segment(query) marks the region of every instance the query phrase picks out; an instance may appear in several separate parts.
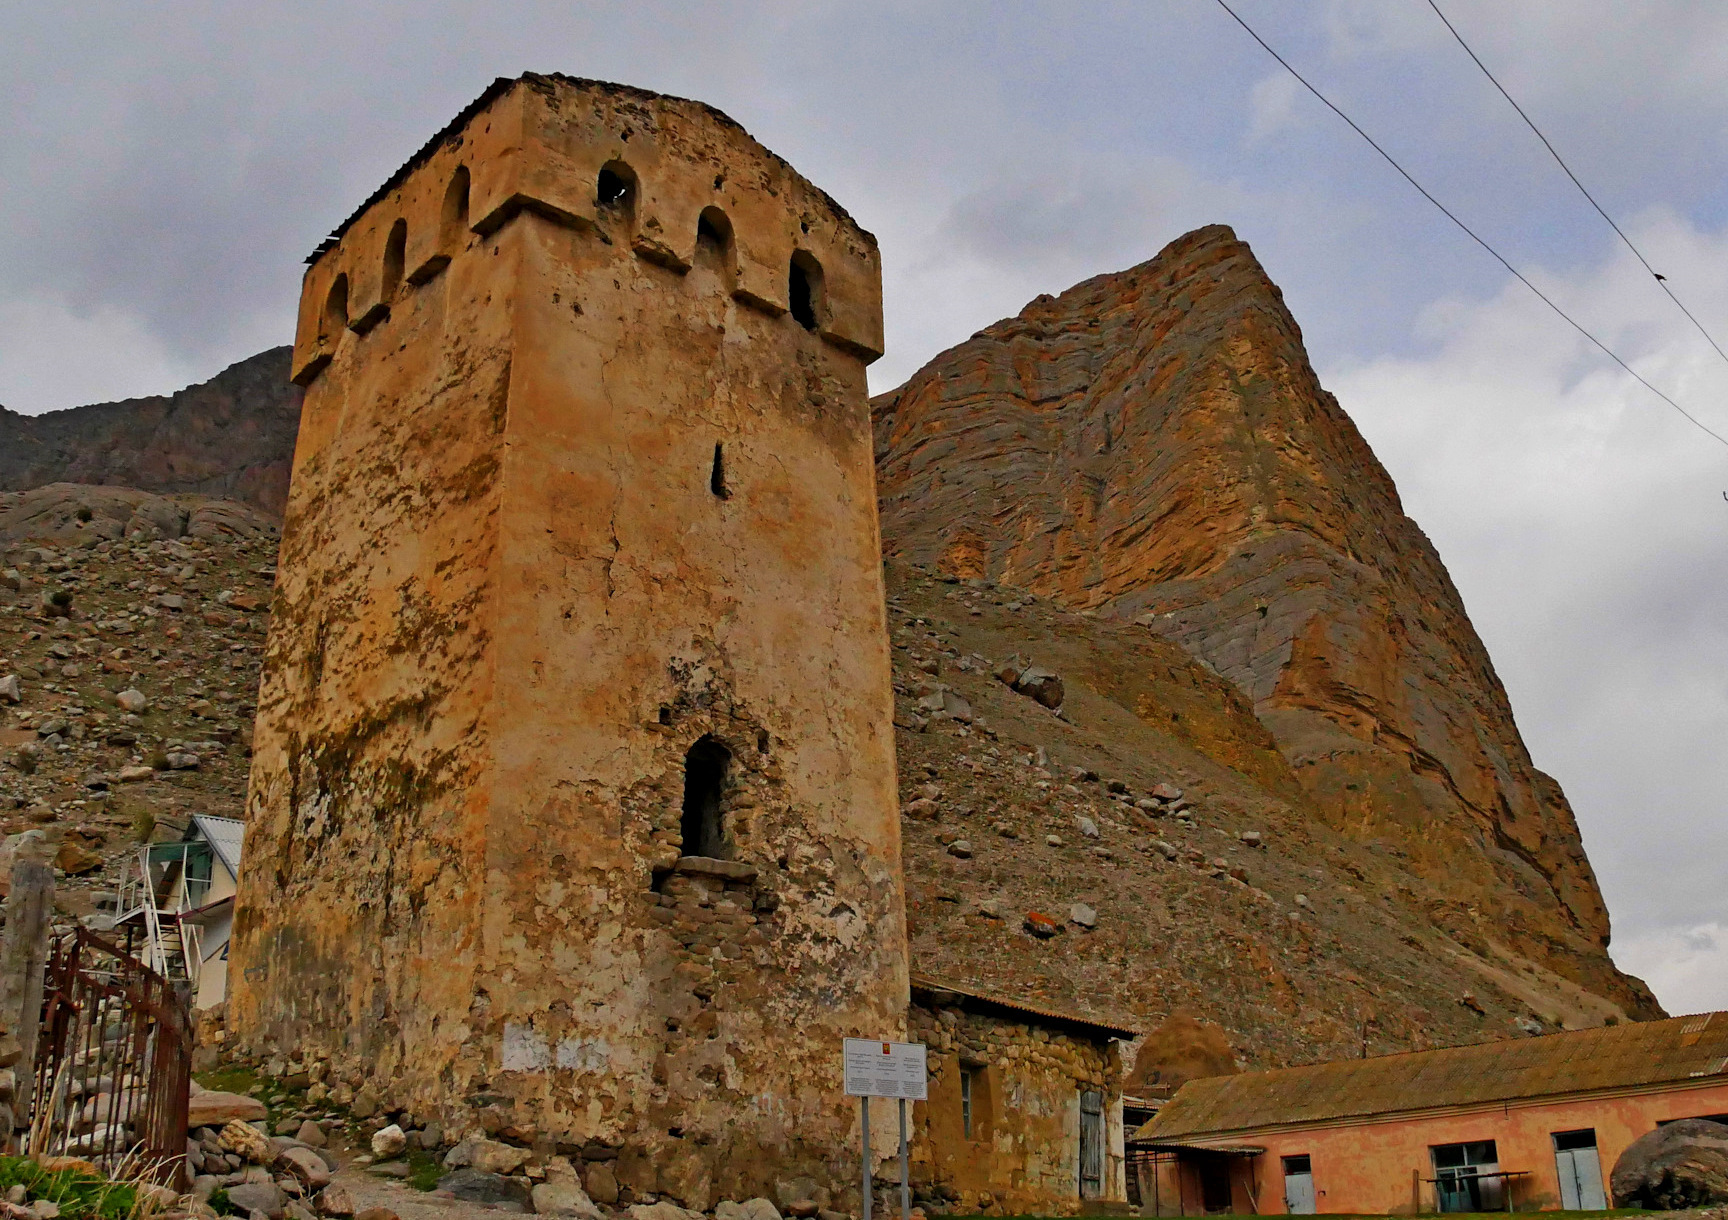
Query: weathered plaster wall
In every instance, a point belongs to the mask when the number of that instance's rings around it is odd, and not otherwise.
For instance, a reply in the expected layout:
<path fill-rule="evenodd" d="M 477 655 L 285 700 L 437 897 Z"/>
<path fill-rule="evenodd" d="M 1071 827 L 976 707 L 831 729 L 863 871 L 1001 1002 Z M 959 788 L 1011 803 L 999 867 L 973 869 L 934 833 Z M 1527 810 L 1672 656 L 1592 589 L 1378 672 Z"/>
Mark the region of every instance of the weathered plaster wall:
<path fill-rule="evenodd" d="M 1560 1192 L 1552 1134 L 1594 1128 L 1604 1184 L 1618 1157 L 1633 1141 L 1665 1120 L 1728 1112 L 1728 1085 L 1715 1084 L 1704 1087 L 1669 1089 L 1636 1094 L 1544 1102 L 1528 1102 L 1463 1113 L 1393 1118 L 1386 1121 L 1311 1127 L 1285 1131 L 1239 1133 L 1216 1143 L 1263 1146 L 1267 1151 L 1233 1177 L 1238 1212 L 1285 1213 L 1281 1157 L 1310 1155 L 1318 1213 L 1411 1214 L 1415 1209 L 1412 1178 L 1433 1179 L 1432 1146 L 1495 1139 L 1501 1170 L 1531 1172 L 1513 1187 L 1518 1210 L 1559 1208 Z M 1163 1215 L 1177 1215 L 1174 1168 L 1165 1168 L 1160 1185 Z M 1432 1183 L 1420 1181 L 1420 1211 L 1437 1210 Z M 1197 1211 L 1199 1188 L 1192 1176 L 1185 1187 L 1189 1213 Z M 1251 1178 L 1254 1199 L 1247 1197 Z"/>
<path fill-rule="evenodd" d="M 874 243 L 842 210 L 714 110 L 638 91 L 550 77 L 508 87 L 357 218 L 308 272 L 294 369 L 308 385 L 259 730 L 237 956 L 235 1025 L 252 1044 L 320 1045 L 368 1068 L 383 1103 L 522 1141 L 614 1149 L 620 1185 L 697 1207 L 762 1193 L 790 1175 L 850 1181 L 857 1120 L 839 1079 L 841 1037 L 901 1035 L 907 994 L 891 697 L 863 364 L 880 348 L 879 268 Z M 685 751 L 705 737 L 727 748 L 722 862 L 679 861 Z M 788 283 L 795 249 L 815 280 L 813 327 L 791 316 Z M 449 182 L 469 175 L 467 228 L 450 238 Z M 401 282 L 386 293 L 390 232 L 405 216 Z M 633 186 L 611 205 L 596 201 L 602 166 Z M 347 283 L 346 330 L 333 327 L 326 305 Z"/>
<path fill-rule="evenodd" d="M 1104 1095 L 1106 1154 L 1102 1199 L 1125 1199 L 1120 1067 L 1116 1044 L 948 1007 L 913 1006 L 909 1014 L 910 1037 L 926 1044 L 930 1074 L 928 1102 L 914 1104 L 909 1171 L 916 1192 L 956 1203 L 960 1212 L 991 1210 L 1004 1214 L 1072 1214 L 1079 1210 L 1080 1091 L 1096 1089 Z M 962 1066 L 975 1068 L 972 1138 L 968 1139 L 963 1126 L 960 1075 Z"/>

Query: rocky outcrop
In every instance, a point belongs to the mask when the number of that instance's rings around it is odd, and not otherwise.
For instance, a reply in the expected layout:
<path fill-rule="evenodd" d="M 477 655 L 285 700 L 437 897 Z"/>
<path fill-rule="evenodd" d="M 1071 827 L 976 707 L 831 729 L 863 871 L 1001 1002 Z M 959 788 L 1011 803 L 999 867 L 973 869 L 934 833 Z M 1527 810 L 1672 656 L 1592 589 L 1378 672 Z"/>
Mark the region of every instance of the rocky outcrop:
<path fill-rule="evenodd" d="M 122 486 L 160 493 L 192 493 L 238 500 L 280 517 L 285 502 L 300 411 L 301 390 L 289 384 L 289 348 L 278 346 L 239 362 L 209 380 L 167 396 L 152 396 L 28 416 L 0 408 L 0 491 L 21 491 L 60 482 Z"/>
<path fill-rule="evenodd" d="M 1314 815 L 1361 842 L 1382 842 L 1415 876 L 1444 884 L 1428 915 L 1461 954 L 1492 972 L 1549 971 L 1636 1014 L 1660 1011 L 1646 989 L 1608 961 L 1608 917 L 1561 788 L 1532 764 L 1495 671 L 1433 546 L 1403 510 L 1391 479 L 1308 363 L 1297 324 L 1248 247 L 1221 225 L 1187 234 L 1146 264 L 1042 298 L 938 357 L 899 389 L 874 400 L 882 525 L 887 556 L 1027 589 L 1073 608 L 1130 621 L 1182 646 L 1241 689 L 1299 777 Z"/>

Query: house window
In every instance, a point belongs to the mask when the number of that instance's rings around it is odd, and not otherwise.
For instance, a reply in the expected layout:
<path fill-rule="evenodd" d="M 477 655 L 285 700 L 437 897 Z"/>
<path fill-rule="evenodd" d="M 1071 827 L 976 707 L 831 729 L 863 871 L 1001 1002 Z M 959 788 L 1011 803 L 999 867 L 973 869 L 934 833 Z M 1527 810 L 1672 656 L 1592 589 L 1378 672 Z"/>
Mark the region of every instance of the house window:
<path fill-rule="evenodd" d="M 1592 1128 L 1554 1133 L 1553 1138 L 1562 1210 L 1603 1210 L 1607 1207 L 1595 1132 Z"/>
<path fill-rule="evenodd" d="M 681 824 L 681 855 L 691 857 L 725 858 L 725 850 L 722 805 L 732 754 L 714 737 L 705 736 L 691 746 L 687 754 Z"/>
<path fill-rule="evenodd" d="M 202 905 L 212 883 L 213 875 L 213 856 L 209 843 L 194 843 L 187 847 L 185 855 L 185 876 L 187 899 L 190 906 L 195 908 Z"/>
<path fill-rule="evenodd" d="M 974 1138 L 973 1108 L 974 1102 L 974 1086 L 976 1069 L 962 1067 L 960 1071 L 961 1118 L 964 1138 L 969 1139 Z"/>
<path fill-rule="evenodd" d="M 1504 1207 L 1504 1191 L 1495 1140 L 1431 1146 L 1438 1208 L 1442 1212 L 1472 1212 L 1500 1210 Z"/>

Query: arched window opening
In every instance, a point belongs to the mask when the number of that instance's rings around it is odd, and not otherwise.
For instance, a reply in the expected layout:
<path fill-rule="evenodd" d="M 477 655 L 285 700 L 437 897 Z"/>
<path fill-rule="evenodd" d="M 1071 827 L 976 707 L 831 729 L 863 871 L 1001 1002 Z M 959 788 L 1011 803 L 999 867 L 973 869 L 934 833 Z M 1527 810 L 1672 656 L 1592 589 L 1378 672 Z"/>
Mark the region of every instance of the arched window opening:
<path fill-rule="evenodd" d="M 686 756 L 684 791 L 681 824 L 681 856 L 725 858 L 726 848 L 722 813 L 724 795 L 731 762 L 731 754 L 724 745 L 710 736 L 704 736 L 692 745 Z"/>
<path fill-rule="evenodd" d="M 711 471 L 710 486 L 711 492 L 720 499 L 730 499 L 731 492 L 726 481 L 724 464 L 723 443 L 717 442 L 714 447 L 713 460 Z"/>
<path fill-rule="evenodd" d="M 439 244 L 441 251 L 448 255 L 458 252 L 464 244 L 469 217 L 470 173 L 466 166 L 461 166 L 455 171 L 447 188 L 442 207 Z"/>
<path fill-rule="evenodd" d="M 798 251 L 793 256 L 790 268 L 788 291 L 790 310 L 795 320 L 807 330 L 815 331 L 821 320 L 823 309 L 821 268 L 813 256 L 804 251 Z"/>
<path fill-rule="evenodd" d="M 732 272 L 733 258 L 733 229 L 728 217 L 719 207 L 711 206 L 704 209 L 700 215 L 697 228 L 696 264 L 708 267 L 729 278 Z"/>
<path fill-rule="evenodd" d="M 380 301 L 387 306 L 393 300 L 402 282 L 405 262 L 407 235 L 406 220 L 399 218 L 394 223 L 388 235 L 383 255 Z"/>
<path fill-rule="evenodd" d="M 602 208 L 628 213 L 634 208 L 637 181 L 636 174 L 626 162 L 615 160 L 604 165 L 598 175 L 596 191 L 596 205 Z"/>
<path fill-rule="evenodd" d="M 322 337 L 332 344 L 336 342 L 342 331 L 348 324 L 348 278 L 345 272 L 337 275 L 331 284 L 326 299 L 324 314 L 324 324 Z"/>

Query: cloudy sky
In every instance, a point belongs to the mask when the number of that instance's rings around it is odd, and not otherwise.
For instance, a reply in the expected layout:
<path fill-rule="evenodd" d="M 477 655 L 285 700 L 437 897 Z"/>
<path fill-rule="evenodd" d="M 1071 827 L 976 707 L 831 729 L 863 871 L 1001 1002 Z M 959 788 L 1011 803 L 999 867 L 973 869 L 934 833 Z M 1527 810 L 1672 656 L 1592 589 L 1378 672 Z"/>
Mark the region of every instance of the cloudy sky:
<path fill-rule="evenodd" d="M 883 242 L 889 353 L 872 371 L 877 390 L 1041 292 L 1143 260 L 1189 227 L 1226 221 L 1254 246 L 1302 323 L 1315 363 L 1398 481 L 1407 508 L 1437 543 L 1504 678 L 1535 760 L 1567 787 L 1616 922 L 1614 954 L 1677 1012 L 1728 1005 L 1728 453 L 1610 365 L 1451 227 L 1208 0 L 1041 4 L 629 3 L 342 3 L 9 6 L 1 15 L 0 266 L 0 403 L 27 413 L 176 388 L 290 336 L 300 261 L 322 235 L 492 78 L 534 68 L 624 81 L 716 103 L 841 200 Z M 1519 266 L 1654 382 L 1728 435 L 1728 368 L 1655 288 L 1420 0 L 1241 0 L 1246 18 Z M 1680 294 L 1728 347 L 1728 7 L 1714 4 L 1441 0 L 1443 8 Z"/>

